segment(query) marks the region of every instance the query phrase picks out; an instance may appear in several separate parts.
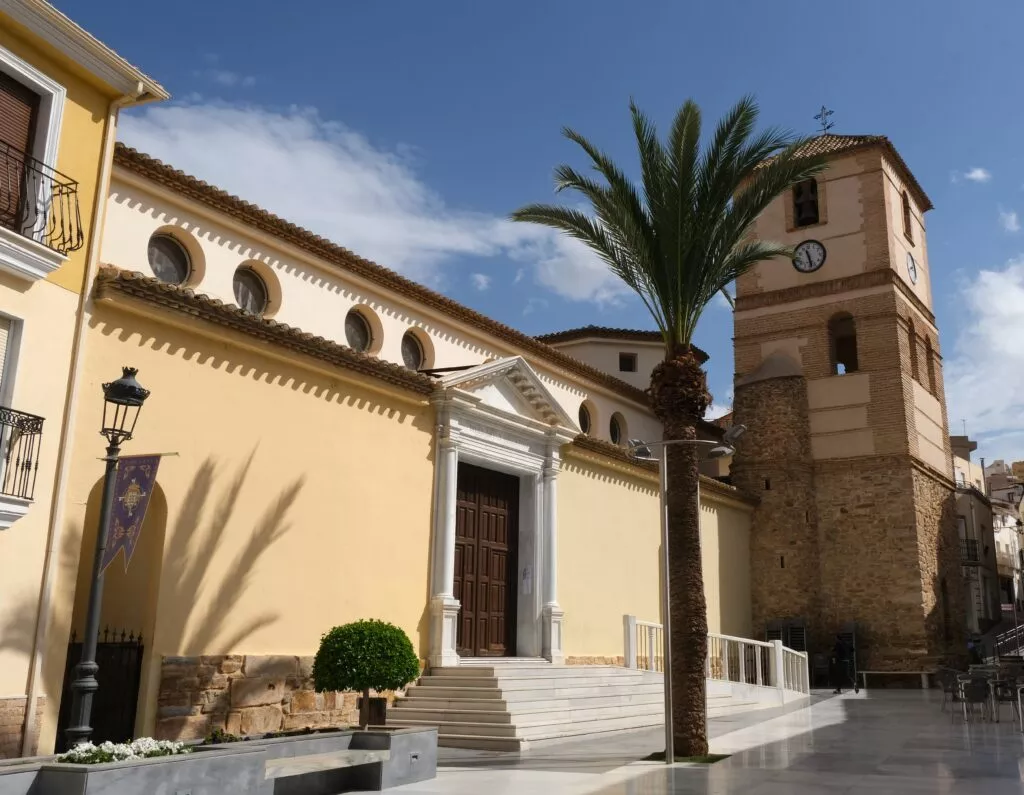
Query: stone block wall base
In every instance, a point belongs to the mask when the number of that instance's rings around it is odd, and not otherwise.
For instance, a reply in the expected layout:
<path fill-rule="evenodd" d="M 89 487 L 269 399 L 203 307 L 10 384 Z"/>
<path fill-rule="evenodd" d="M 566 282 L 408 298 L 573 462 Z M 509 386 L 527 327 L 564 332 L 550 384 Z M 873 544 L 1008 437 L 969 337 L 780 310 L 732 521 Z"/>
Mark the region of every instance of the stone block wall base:
<path fill-rule="evenodd" d="M 569 656 L 565 658 L 565 665 L 597 665 L 625 667 L 625 658 L 621 656 L 614 657 L 610 656 Z"/>
<path fill-rule="evenodd" d="M 16 697 L 0 699 L 0 759 L 16 758 L 22 756 L 22 741 L 25 724 L 27 697 Z M 28 749 L 28 755 L 35 755 L 38 745 L 39 729 L 46 700 L 44 696 L 37 698 L 35 715 L 31 740 Z"/>
<path fill-rule="evenodd" d="M 253 735 L 307 728 L 325 728 L 358 724 L 357 693 L 316 693 L 312 681 L 312 656 L 273 655 L 218 655 L 188 657 L 165 657 L 162 662 L 157 719 L 154 736 L 159 739 L 189 740 L 202 738 L 217 729 L 238 735 Z"/>

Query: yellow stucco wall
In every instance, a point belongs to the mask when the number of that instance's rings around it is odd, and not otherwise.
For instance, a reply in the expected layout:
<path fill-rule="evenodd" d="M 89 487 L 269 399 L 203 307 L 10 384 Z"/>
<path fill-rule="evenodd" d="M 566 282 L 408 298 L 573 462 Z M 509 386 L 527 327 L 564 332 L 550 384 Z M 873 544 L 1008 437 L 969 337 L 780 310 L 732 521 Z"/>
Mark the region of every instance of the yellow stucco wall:
<path fill-rule="evenodd" d="M 559 476 L 558 553 L 558 597 L 565 614 L 565 653 L 568 658 L 615 658 L 624 655 L 623 616 L 629 614 L 646 621 L 660 621 L 660 544 L 658 476 L 619 468 L 591 456 L 569 450 Z M 706 489 L 702 494 L 702 548 L 709 631 L 750 637 L 749 531 L 751 508 L 741 503 L 722 499 Z"/>
<path fill-rule="evenodd" d="M 0 698 L 23 695 L 26 691 L 45 554 L 74 335 L 78 296 L 82 287 L 91 240 L 91 222 L 97 194 L 108 109 L 114 96 L 99 89 L 80 68 L 57 56 L 52 48 L 25 32 L 0 13 L 0 46 L 67 88 L 58 147 L 57 169 L 78 182 L 78 200 L 86 243 L 47 279 L 33 283 L 0 273 L 0 314 L 12 319 L 17 330 L 8 346 L 8 359 L 17 358 L 16 371 L 7 374 L 14 391 L 5 398 L 5 406 L 45 417 L 34 499 L 27 515 L 0 534 Z"/>
<path fill-rule="evenodd" d="M 146 705 L 139 730 L 151 732 L 155 709 L 156 672 L 161 655 L 314 653 L 321 634 L 335 624 L 368 617 L 384 618 L 405 628 L 424 657 L 427 650 L 427 614 L 432 476 L 432 410 L 422 397 L 373 391 L 371 381 L 345 380 L 341 369 L 327 371 L 246 337 L 192 320 L 189 330 L 169 324 L 181 318 L 136 305 L 147 317 L 124 310 L 130 302 L 98 305 L 90 321 L 64 543 L 45 676 L 46 692 L 59 693 L 64 644 L 73 614 L 81 627 L 86 594 L 75 594 L 75 579 L 84 582 L 88 562 L 78 560 L 83 524 L 96 522 L 103 440 L 97 435 L 102 382 L 117 376 L 122 365 L 138 366 L 140 382 L 152 391 L 126 453 L 179 452 L 161 462 L 157 500 L 147 517 L 143 540 L 126 579 L 119 561 L 111 567 L 103 623 L 145 632 L 146 657 L 140 702 Z M 56 699 L 43 724 L 43 745 L 53 741 Z"/>

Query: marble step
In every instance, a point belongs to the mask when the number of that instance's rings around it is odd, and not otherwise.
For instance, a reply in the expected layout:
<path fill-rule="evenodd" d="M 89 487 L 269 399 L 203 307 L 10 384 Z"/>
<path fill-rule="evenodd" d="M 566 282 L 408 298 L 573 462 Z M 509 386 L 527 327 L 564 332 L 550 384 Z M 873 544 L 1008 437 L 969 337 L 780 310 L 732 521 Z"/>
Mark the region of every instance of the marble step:
<path fill-rule="evenodd" d="M 429 676 L 421 677 L 415 687 L 422 688 L 498 688 L 504 691 L 541 690 L 560 689 L 578 687 L 640 687 L 645 686 L 663 688 L 662 680 L 643 677 L 619 676 L 584 676 L 579 676 L 483 677 L 437 677 Z"/>
<path fill-rule="evenodd" d="M 600 721 L 644 715 L 663 715 L 663 703 L 656 702 L 621 706 L 573 707 L 562 709 L 538 709 L 526 712 L 463 710 L 458 708 L 437 710 L 396 705 L 389 709 L 389 720 L 401 721 L 412 720 L 442 724 L 467 722 L 474 723 L 511 724 L 518 727 L 567 722 L 571 723 Z"/>
<path fill-rule="evenodd" d="M 450 734 L 443 735 L 438 734 L 438 746 L 443 747 L 476 750 L 514 752 L 525 750 L 529 747 L 529 743 L 519 738 Z"/>
<path fill-rule="evenodd" d="M 450 735 L 491 737 L 500 738 L 543 739 L 646 727 L 659 725 L 663 722 L 660 713 L 604 718 L 598 721 L 584 721 L 550 720 L 534 722 L 527 725 L 502 724 L 473 721 L 444 721 L 397 718 L 388 720 L 388 725 L 398 727 L 436 727 L 440 737 Z"/>
<path fill-rule="evenodd" d="M 407 696 L 416 698 L 453 699 L 463 698 L 503 700 L 510 703 L 526 701 L 547 700 L 593 696 L 610 696 L 660 694 L 664 691 L 661 683 L 643 684 L 616 683 L 569 685 L 564 687 L 560 682 L 558 686 L 510 688 L 486 687 L 450 687 L 413 685 L 407 691 Z"/>
<path fill-rule="evenodd" d="M 582 675 L 596 677 L 608 677 L 627 676 L 634 677 L 646 675 L 661 677 L 657 673 L 619 667 L 605 666 L 547 666 L 510 665 L 502 666 L 463 666 L 448 668 L 432 668 L 427 676 L 441 678 L 488 677 L 520 677 L 525 678 L 578 677 Z"/>
<path fill-rule="evenodd" d="M 609 696 L 599 695 L 557 699 L 539 699 L 508 702 L 504 700 L 486 699 L 436 699 L 425 696 L 412 695 L 399 698 L 395 706 L 422 709 L 457 709 L 471 711 L 488 711 L 498 709 L 507 709 L 512 705 L 517 713 L 555 709 L 565 709 L 575 706 L 586 707 L 590 706 L 597 707 L 628 706 L 644 703 L 663 704 L 663 693 L 659 692 L 635 693 Z M 721 699 L 728 700 L 728 696 L 716 696 L 708 699 Z"/>

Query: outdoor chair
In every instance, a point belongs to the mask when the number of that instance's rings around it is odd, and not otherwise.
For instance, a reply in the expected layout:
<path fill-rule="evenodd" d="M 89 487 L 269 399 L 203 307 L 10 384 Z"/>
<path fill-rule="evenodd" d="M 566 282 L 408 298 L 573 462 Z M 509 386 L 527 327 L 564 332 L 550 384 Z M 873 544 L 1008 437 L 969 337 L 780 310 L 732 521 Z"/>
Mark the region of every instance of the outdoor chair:
<path fill-rule="evenodd" d="M 1001 710 L 1001 705 L 1007 703 L 1011 705 L 1011 716 L 1020 719 L 1017 695 L 1017 687 L 1018 679 L 1007 677 L 991 685 L 993 705 L 995 716 L 995 721 L 999 723 Z"/>
<path fill-rule="evenodd" d="M 957 677 L 959 672 L 952 669 L 939 669 L 936 674 L 936 678 L 942 690 L 943 698 L 941 707 L 944 712 L 947 702 L 955 703 L 959 701 L 959 682 Z"/>
<path fill-rule="evenodd" d="M 989 682 L 983 678 L 971 678 L 966 680 L 960 679 L 960 697 L 963 710 L 964 722 L 969 721 L 975 713 L 974 706 L 981 705 L 982 720 L 989 719 L 991 704 Z M 954 711 L 951 709 L 951 719 Z"/>

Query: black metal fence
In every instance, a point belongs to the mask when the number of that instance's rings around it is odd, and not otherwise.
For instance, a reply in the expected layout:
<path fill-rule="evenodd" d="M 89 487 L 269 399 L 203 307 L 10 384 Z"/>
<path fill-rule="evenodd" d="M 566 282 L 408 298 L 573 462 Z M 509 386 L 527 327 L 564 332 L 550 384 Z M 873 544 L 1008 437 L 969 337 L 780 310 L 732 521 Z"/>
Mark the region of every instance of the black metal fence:
<path fill-rule="evenodd" d="M 2 472 L 0 472 L 0 491 L 3 495 L 16 497 L 29 500 L 33 499 L 44 418 L 4 407 L 0 407 L 0 455 L 2 455 Z"/>
<path fill-rule="evenodd" d="M 104 741 L 123 742 L 133 739 L 144 648 L 141 635 L 120 631 L 111 633 L 108 628 L 100 634 L 96 658 L 99 688 L 94 697 L 90 722 L 93 729 L 91 741 L 97 744 Z M 72 696 L 70 687 L 75 677 L 74 670 L 81 658 L 82 646 L 73 633 L 68 649 L 58 723 L 56 746 L 58 753 L 68 749 L 65 731 L 69 725 Z"/>
<path fill-rule="evenodd" d="M 78 183 L 61 173 L 4 142 L 0 141 L 0 225 L 64 254 L 81 248 L 85 243 L 78 198 Z"/>

